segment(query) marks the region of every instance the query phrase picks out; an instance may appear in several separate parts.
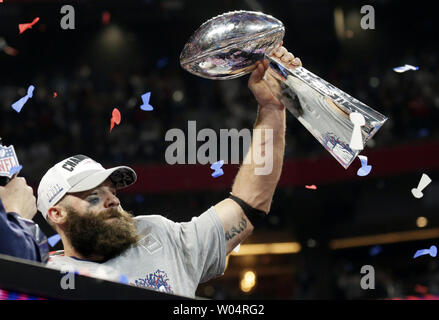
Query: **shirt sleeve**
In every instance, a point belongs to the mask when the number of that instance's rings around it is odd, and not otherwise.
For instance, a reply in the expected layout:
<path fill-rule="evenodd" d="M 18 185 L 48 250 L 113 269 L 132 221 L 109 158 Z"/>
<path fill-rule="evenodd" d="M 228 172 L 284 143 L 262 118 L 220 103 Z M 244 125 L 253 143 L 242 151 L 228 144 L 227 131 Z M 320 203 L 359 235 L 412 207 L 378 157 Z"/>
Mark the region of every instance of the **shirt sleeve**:
<path fill-rule="evenodd" d="M 189 275 L 192 275 L 195 282 L 202 283 L 214 278 L 222 275 L 225 269 L 226 253 L 226 244 L 224 230 L 222 224 L 214 207 L 212 207 L 199 216 L 192 218 L 190 222 L 176 223 L 172 223 L 172 233 L 175 241 L 180 249 L 179 253 L 184 261 Z"/>
<path fill-rule="evenodd" d="M 10 255 L 19 258 L 42 262 L 42 258 L 39 246 L 31 230 L 27 225 L 20 221 L 20 218 L 18 214 L 12 212 L 6 213 L 1 200 L 0 203 L 0 254 Z M 26 223 L 30 225 L 30 222 Z"/>

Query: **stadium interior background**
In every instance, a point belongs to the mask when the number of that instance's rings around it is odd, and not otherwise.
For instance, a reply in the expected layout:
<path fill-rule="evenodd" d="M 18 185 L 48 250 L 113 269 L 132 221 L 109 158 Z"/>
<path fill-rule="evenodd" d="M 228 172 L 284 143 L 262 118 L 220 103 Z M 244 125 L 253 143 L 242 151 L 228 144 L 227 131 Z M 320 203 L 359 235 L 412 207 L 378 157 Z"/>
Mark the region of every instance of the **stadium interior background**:
<path fill-rule="evenodd" d="M 432 2 L 421 1 L 417 3 L 393 0 L 367 1 L 292 0 L 284 1 L 252 0 L 240 1 L 228 0 L 206 1 L 193 0 L 55 1 L 5 1 L 0 6 L 0 35 L 16 52 L 12 55 L 0 50 L 0 135 L 6 145 L 14 145 L 23 168 L 21 173 L 36 190 L 39 180 L 49 167 L 70 155 L 85 154 L 106 165 L 131 165 L 140 174 L 136 185 L 120 192 L 123 208 L 135 214 L 162 214 L 175 221 L 188 221 L 227 196 L 238 165 L 224 165 L 224 175 L 215 179 L 211 177 L 210 165 L 170 165 L 165 162 L 166 130 L 179 128 L 186 132 L 188 121 L 196 120 L 197 129 L 212 128 L 218 133 L 220 128 L 252 128 L 256 113 L 256 103 L 247 86 L 248 76 L 234 80 L 222 81 L 205 80 L 188 73 L 179 66 L 179 55 L 190 35 L 206 20 L 221 13 L 240 9 L 262 11 L 281 20 L 287 29 L 283 45 L 301 59 L 304 67 L 387 116 L 388 120 L 361 154 L 368 156 L 372 171 L 367 177 L 357 177 L 358 159 L 345 171 L 291 114 L 287 114 L 286 152 L 284 169 L 266 225 L 255 232 L 241 247 L 241 251 L 230 255 L 224 276 L 199 286 L 196 296 L 218 299 L 392 299 L 410 296 L 439 295 L 439 259 L 425 255 L 413 260 L 414 252 L 438 243 L 439 223 L 437 214 L 439 207 L 439 132 L 438 128 L 439 104 L 438 18 Z M 290 242 L 288 253 L 274 254 L 265 251 L 253 251 L 243 245 Z M 362 290 L 360 285 L 362 265 L 371 265 L 375 268 L 376 290 Z M 364 30 L 360 28 L 361 7 L 368 4 L 375 8 L 375 30 Z M 75 30 L 62 30 L 60 7 L 65 4 L 73 5 L 75 12 Z M 433 179 L 420 200 L 412 196 L 411 189 L 416 187 L 423 172 Z M 19 114 L 11 108 L 12 103 L 21 98 L 31 84 L 35 86 L 34 95 Z M 152 112 L 140 111 L 141 94 L 151 92 Z M 122 122 L 109 132 L 111 113 L 116 106 L 122 113 Z M 33 28 L 19 35 L 17 24 L 32 21 L 37 15 L 41 19 Z M 391 69 L 406 64 L 420 66 L 418 71 L 396 73 Z M 49 237 L 54 233 L 39 214 L 35 218 Z M 102 19 L 103 12 L 109 13 L 109 22 Z M 316 184 L 316 191 L 304 188 Z M 51 250 L 63 249 L 59 244 Z"/>

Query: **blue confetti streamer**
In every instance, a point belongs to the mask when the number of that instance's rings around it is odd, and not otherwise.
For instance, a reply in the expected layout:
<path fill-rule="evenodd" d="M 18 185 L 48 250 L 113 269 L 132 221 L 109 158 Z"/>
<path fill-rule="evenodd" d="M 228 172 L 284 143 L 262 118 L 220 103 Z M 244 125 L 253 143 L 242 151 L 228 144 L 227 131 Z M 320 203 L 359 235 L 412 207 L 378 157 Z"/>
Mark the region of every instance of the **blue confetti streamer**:
<path fill-rule="evenodd" d="M 422 255 L 424 255 L 428 254 L 432 257 L 436 257 L 437 253 L 437 247 L 433 245 L 429 248 L 431 249 L 426 249 L 418 250 L 415 254 L 413 258 L 416 258 Z"/>
<path fill-rule="evenodd" d="M 20 164 L 19 166 L 15 166 L 10 169 L 9 174 L 12 175 L 17 174 L 21 171 L 22 167 Z"/>
<path fill-rule="evenodd" d="M 53 247 L 59 242 L 61 238 L 59 234 L 56 234 L 48 238 L 48 242 L 51 247 Z"/>
<path fill-rule="evenodd" d="M 382 250 L 381 246 L 377 245 L 373 247 L 369 250 L 369 254 L 372 256 L 375 256 L 379 254 L 379 252 L 380 254 Z"/>
<path fill-rule="evenodd" d="M 419 69 L 419 67 L 406 64 L 403 66 L 401 66 L 393 68 L 394 71 L 400 73 L 407 72 L 405 71 L 413 70 L 415 71 Z"/>
<path fill-rule="evenodd" d="M 361 155 L 357 157 L 359 158 L 361 163 L 361 167 L 358 169 L 357 174 L 359 176 L 367 176 L 370 172 L 372 168 L 372 166 L 367 164 L 368 160 L 369 159 L 365 156 L 361 156 Z"/>
<path fill-rule="evenodd" d="M 149 103 L 151 92 L 147 92 L 141 96 L 143 103 L 140 107 L 141 110 L 146 111 L 152 111 L 153 109 L 153 108 Z"/>
<path fill-rule="evenodd" d="M 125 284 L 129 284 L 129 282 L 128 278 L 124 275 L 120 275 L 119 282 Z"/>
<path fill-rule="evenodd" d="M 12 104 L 12 108 L 17 112 L 19 113 L 23 107 L 24 105 L 28 100 L 28 99 L 33 97 L 33 92 L 35 88 L 33 85 L 30 85 L 27 91 L 27 95 L 23 97 L 19 100 Z"/>
<path fill-rule="evenodd" d="M 213 170 L 216 170 L 212 173 L 212 177 L 216 178 L 224 174 L 224 172 L 221 168 L 223 165 L 224 164 L 224 160 L 220 160 L 212 164 L 210 168 Z"/>

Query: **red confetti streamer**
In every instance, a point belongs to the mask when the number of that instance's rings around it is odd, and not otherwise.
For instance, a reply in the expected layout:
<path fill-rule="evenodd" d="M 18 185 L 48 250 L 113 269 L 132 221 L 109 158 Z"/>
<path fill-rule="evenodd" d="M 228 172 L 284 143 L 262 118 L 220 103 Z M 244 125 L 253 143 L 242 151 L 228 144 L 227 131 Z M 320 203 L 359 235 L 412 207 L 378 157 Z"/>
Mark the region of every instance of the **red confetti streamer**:
<path fill-rule="evenodd" d="M 316 190 L 318 188 L 314 185 L 311 185 L 307 186 L 309 185 L 304 186 L 308 189 Z"/>
<path fill-rule="evenodd" d="M 106 25 L 110 22 L 111 16 L 111 15 L 108 11 L 104 11 L 102 14 L 102 22 L 105 26 Z"/>
<path fill-rule="evenodd" d="M 120 111 L 116 108 L 114 108 L 112 114 L 114 120 L 116 124 L 120 124 L 121 120 L 121 115 Z"/>
<path fill-rule="evenodd" d="M 33 21 L 32 23 L 19 24 L 19 33 L 21 34 L 28 29 L 31 29 L 33 26 L 34 25 L 38 22 L 40 18 L 38 17 L 36 17 Z"/>
<path fill-rule="evenodd" d="M 121 121 L 121 116 L 120 111 L 116 108 L 114 108 L 112 114 L 111 122 L 110 131 L 111 132 L 115 124 L 119 125 Z"/>

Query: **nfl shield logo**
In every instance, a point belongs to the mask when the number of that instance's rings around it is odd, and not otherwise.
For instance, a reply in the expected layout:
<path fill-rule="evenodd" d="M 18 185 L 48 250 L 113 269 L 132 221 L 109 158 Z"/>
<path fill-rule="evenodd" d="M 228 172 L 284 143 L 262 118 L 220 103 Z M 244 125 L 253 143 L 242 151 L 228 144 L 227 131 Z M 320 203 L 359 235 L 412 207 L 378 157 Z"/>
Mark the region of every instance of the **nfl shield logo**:
<path fill-rule="evenodd" d="M 5 176 L 11 179 L 14 173 L 10 172 L 13 167 L 18 167 L 19 163 L 13 146 L 12 145 L 8 147 L 2 146 L 0 143 L 0 176 Z"/>

